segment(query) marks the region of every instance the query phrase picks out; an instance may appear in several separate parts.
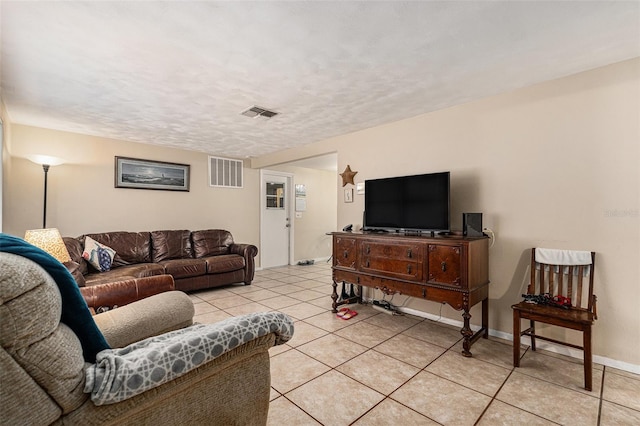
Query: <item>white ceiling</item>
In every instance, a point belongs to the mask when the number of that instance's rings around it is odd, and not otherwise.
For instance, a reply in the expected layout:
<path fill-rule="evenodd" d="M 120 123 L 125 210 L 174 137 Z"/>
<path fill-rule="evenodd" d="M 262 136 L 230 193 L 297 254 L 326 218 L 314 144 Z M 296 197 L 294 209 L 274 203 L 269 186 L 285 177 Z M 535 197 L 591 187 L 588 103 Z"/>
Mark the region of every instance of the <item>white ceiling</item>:
<path fill-rule="evenodd" d="M 131 1 L 31 2 L 1 1 L 1 94 L 12 122 L 131 141 L 168 146 L 233 157 L 253 157 L 406 118 L 469 101 L 640 56 L 640 1 L 493 1 L 461 2 L 443 1 L 237 2 Z M 239 113 L 255 104 L 281 113 L 272 119 L 248 118 Z"/>

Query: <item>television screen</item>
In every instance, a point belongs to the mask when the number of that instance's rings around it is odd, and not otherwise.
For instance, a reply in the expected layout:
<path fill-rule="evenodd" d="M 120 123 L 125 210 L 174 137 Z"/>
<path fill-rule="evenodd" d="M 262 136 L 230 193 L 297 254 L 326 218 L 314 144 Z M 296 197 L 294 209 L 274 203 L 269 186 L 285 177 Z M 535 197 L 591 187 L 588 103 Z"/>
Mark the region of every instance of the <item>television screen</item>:
<path fill-rule="evenodd" d="M 449 209 L 450 201 L 450 172 L 445 172 L 369 180 L 365 180 L 365 230 L 410 231 L 449 231 L 450 227 Z"/>

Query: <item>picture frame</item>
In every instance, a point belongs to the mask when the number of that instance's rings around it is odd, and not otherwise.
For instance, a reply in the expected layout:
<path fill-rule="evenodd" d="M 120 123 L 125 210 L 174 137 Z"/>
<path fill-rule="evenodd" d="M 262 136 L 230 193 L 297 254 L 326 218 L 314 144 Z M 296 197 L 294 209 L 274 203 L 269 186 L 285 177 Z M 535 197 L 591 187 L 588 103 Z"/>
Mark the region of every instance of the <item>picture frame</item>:
<path fill-rule="evenodd" d="M 306 195 L 306 186 L 303 184 L 296 184 L 295 187 L 295 196 L 298 197 L 305 197 Z"/>
<path fill-rule="evenodd" d="M 188 192 L 190 189 L 190 165 L 152 160 L 115 156 L 115 188 L 122 188 L 179 191 L 184 191 Z"/>
<path fill-rule="evenodd" d="M 344 202 L 347 203 L 352 203 L 353 201 L 353 188 L 349 188 L 344 190 Z"/>

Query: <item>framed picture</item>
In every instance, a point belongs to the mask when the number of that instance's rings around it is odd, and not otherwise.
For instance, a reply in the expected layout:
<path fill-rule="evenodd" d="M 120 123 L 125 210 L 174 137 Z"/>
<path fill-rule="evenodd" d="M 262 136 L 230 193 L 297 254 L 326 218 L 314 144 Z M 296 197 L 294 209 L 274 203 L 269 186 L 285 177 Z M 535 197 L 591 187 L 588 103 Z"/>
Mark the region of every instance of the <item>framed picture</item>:
<path fill-rule="evenodd" d="M 352 203 L 353 201 L 353 188 L 349 188 L 344 190 L 344 202 L 347 203 Z"/>
<path fill-rule="evenodd" d="M 190 165 L 165 162 L 115 156 L 115 188 L 129 188 L 158 190 L 189 191 L 190 179 Z"/>
<path fill-rule="evenodd" d="M 306 186 L 303 184 L 296 184 L 295 187 L 295 196 L 298 197 L 305 197 L 306 195 Z"/>

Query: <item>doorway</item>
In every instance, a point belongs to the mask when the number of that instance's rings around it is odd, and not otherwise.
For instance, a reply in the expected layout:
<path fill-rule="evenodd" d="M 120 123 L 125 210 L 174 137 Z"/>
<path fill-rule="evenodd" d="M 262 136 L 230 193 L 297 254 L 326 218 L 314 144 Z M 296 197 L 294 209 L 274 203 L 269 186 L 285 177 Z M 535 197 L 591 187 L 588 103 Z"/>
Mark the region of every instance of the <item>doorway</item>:
<path fill-rule="evenodd" d="M 291 192 L 293 177 L 291 173 L 261 170 L 261 185 L 260 194 L 261 220 L 260 231 L 261 237 L 260 264 L 261 268 L 268 268 L 287 265 L 291 264 L 291 256 L 293 244 L 293 223 L 292 219 Z"/>

